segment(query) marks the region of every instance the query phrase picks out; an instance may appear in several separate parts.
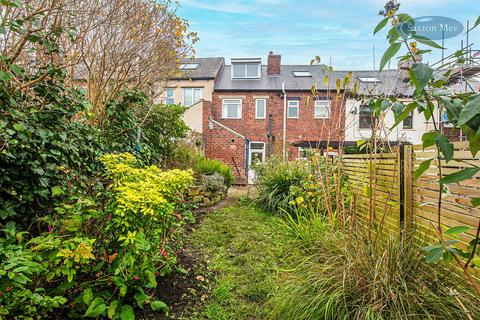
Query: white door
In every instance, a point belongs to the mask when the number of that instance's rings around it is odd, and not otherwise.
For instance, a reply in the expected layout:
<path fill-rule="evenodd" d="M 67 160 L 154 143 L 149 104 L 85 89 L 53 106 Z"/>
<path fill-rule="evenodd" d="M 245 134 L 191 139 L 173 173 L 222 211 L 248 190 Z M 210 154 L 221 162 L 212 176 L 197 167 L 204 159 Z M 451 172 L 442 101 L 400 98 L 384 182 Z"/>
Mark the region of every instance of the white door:
<path fill-rule="evenodd" d="M 249 157 L 248 178 L 248 183 L 250 184 L 254 184 L 255 182 L 255 172 L 252 168 L 252 164 L 259 163 L 257 162 L 263 163 L 265 160 L 265 143 L 263 142 L 250 142 L 249 147 Z"/>

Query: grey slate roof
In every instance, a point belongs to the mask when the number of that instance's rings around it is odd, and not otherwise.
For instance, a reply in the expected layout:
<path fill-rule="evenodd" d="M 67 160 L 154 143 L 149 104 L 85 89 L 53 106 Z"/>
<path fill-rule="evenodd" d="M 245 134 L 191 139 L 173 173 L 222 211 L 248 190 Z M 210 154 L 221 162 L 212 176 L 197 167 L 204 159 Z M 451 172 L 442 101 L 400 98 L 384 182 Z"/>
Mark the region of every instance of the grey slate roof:
<path fill-rule="evenodd" d="M 267 66 L 262 65 L 260 79 L 231 79 L 231 65 L 225 65 L 215 85 L 215 91 L 282 91 L 282 82 L 284 82 L 286 91 L 300 91 L 311 90 L 313 84 L 315 83 L 318 90 L 327 90 L 323 80 L 324 79 L 323 66 L 315 65 L 282 65 L 280 75 L 272 76 L 267 76 Z M 367 95 L 380 94 L 410 96 L 414 90 L 398 76 L 398 70 L 387 70 L 389 71 L 375 72 L 375 77 L 381 81 L 380 83 L 363 83 L 357 79 L 361 77 L 374 77 L 373 71 L 353 71 L 353 81 L 359 82 L 359 93 Z M 330 76 L 331 89 L 335 89 L 335 83 L 337 79 L 343 80 L 349 71 L 334 71 Z M 293 71 L 309 71 L 313 77 L 294 77 Z"/>
<path fill-rule="evenodd" d="M 178 79 L 190 79 L 194 80 L 211 79 L 215 79 L 218 75 L 220 71 L 224 64 L 224 58 L 220 57 L 211 57 L 207 58 L 199 58 L 181 61 L 181 64 L 188 63 L 198 63 L 199 65 L 196 69 L 192 70 L 179 70 L 183 74 L 177 77 L 171 78 L 175 80 Z"/>

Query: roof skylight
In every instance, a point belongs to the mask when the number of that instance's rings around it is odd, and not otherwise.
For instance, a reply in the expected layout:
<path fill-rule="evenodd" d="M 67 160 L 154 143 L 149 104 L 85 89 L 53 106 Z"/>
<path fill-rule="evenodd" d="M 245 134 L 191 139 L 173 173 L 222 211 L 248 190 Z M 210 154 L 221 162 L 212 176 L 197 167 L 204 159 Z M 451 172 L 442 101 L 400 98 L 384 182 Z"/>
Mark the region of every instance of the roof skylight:
<path fill-rule="evenodd" d="M 310 72 L 308 71 L 293 71 L 294 78 L 295 77 L 310 77 L 312 76 Z"/>
<path fill-rule="evenodd" d="M 185 63 L 180 65 L 180 69 L 185 70 L 193 70 L 197 69 L 197 68 L 199 65 L 199 63 Z"/>
<path fill-rule="evenodd" d="M 361 82 L 366 83 L 380 83 L 381 81 L 381 80 L 375 77 L 360 77 L 358 78 Z"/>

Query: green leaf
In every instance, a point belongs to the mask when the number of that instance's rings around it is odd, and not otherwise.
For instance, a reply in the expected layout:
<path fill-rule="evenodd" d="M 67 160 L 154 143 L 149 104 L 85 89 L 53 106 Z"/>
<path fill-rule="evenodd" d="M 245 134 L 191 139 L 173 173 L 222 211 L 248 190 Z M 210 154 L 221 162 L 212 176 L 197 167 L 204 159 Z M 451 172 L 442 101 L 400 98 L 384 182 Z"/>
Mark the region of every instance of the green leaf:
<path fill-rule="evenodd" d="M 135 299 L 137 303 L 141 308 L 142 306 L 149 297 L 143 290 L 142 288 L 138 288 L 137 290 L 138 290 L 134 296 Z"/>
<path fill-rule="evenodd" d="M 91 288 L 86 288 L 83 293 L 83 301 L 87 306 L 90 305 L 91 302 L 93 297 L 93 293 Z"/>
<path fill-rule="evenodd" d="M 457 235 L 463 233 L 472 229 L 471 227 L 467 226 L 456 226 L 449 228 L 446 232 L 445 230 L 445 235 Z"/>
<path fill-rule="evenodd" d="M 93 300 L 90 305 L 85 314 L 86 317 L 97 317 L 104 314 L 106 310 L 106 304 L 105 304 L 103 299 L 99 297 Z"/>
<path fill-rule="evenodd" d="M 61 186 L 55 186 L 51 188 L 52 196 L 56 196 L 61 195 L 63 194 L 63 190 Z"/>
<path fill-rule="evenodd" d="M 0 71 L 0 80 L 3 81 L 10 81 L 12 79 L 12 75 L 9 73 L 5 71 L 1 70 Z"/>
<path fill-rule="evenodd" d="M 435 137 L 435 142 L 438 148 L 441 152 L 443 154 L 444 158 L 447 162 L 451 160 L 452 160 L 454 153 L 454 145 L 449 140 L 446 136 L 440 134 Z"/>
<path fill-rule="evenodd" d="M 430 160 L 426 160 L 421 163 L 420 164 L 417 170 L 416 169 L 413 175 L 413 179 L 415 180 L 419 180 L 418 179 L 425 171 L 429 169 L 430 166 L 433 159 L 428 159 Z"/>
<path fill-rule="evenodd" d="M 135 314 L 133 309 L 132 306 L 128 305 L 123 305 L 121 309 L 120 318 L 122 320 L 134 320 L 135 318 Z"/>
<path fill-rule="evenodd" d="M 414 35 L 411 37 L 419 42 L 429 46 L 432 47 L 439 49 L 444 49 L 444 48 L 436 43 L 430 39 L 426 37 L 415 35 Z"/>
<path fill-rule="evenodd" d="M 440 183 L 445 184 L 458 183 L 458 182 L 472 178 L 476 173 L 480 172 L 480 168 L 474 167 L 470 167 L 472 168 L 466 168 L 448 175 L 440 179 Z"/>
<path fill-rule="evenodd" d="M 109 307 L 107 312 L 107 316 L 111 319 L 113 318 L 116 312 L 116 310 L 118 306 L 119 302 L 115 300 L 116 301 L 112 301 Z"/>
<path fill-rule="evenodd" d="M 475 94 L 470 97 L 470 101 L 466 104 L 460 113 L 458 124 L 459 125 L 463 125 L 465 124 L 478 114 L 480 114 L 480 94 Z"/>
<path fill-rule="evenodd" d="M 372 34 L 375 34 L 385 27 L 388 22 L 388 17 L 385 18 L 377 24 L 377 25 L 374 30 L 374 33 Z"/>
<path fill-rule="evenodd" d="M 479 15 L 473 27 L 474 28 L 478 26 L 479 24 L 480 26 L 480 17 Z"/>
<path fill-rule="evenodd" d="M 472 206 L 475 207 L 480 206 L 480 198 L 473 198 L 471 201 Z"/>
<path fill-rule="evenodd" d="M 158 311 L 160 310 L 164 312 L 168 311 L 168 306 L 164 302 L 159 300 L 155 300 L 150 303 L 151 309 L 154 311 Z"/>
<path fill-rule="evenodd" d="M 391 44 L 382 57 L 380 65 L 380 71 L 383 70 L 383 69 L 388 62 L 389 60 L 390 62 L 391 58 L 395 56 L 400 49 L 401 47 L 401 43 L 394 43 L 392 44 Z"/>
<path fill-rule="evenodd" d="M 430 80 L 433 74 L 433 69 L 424 63 L 418 63 L 413 66 L 413 67 L 412 71 L 416 81 L 414 82 L 416 89 L 417 94 L 421 92 Z"/>
<path fill-rule="evenodd" d="M 435 131 L 431 131 L 431 132 L 424 133 L 422 136 L 422 147 L 425 148 L 435 145 L 435 139 L 438 134 L 439 136 L 439 133 Z"/>
<path fill-rule="evenodd" d="M 402 111 L 397 114 L 395 114 L 395 118 L 396 122 L 395 123 L 392 127 L 391 129 L 393 129 L 396 127 L 404 120 L 409 116 L 418 105 L 418 103 L 417 102 L 413 102 L 409 104 L 402 110 Z"/>
<path fill-rule="evenodd" d="M 443 256 L 443 248 L 441 247 L 437 247 L 432 249 L 427 252 L 426 259 L 427 263 L 435 263 L 439 261 Z"/>

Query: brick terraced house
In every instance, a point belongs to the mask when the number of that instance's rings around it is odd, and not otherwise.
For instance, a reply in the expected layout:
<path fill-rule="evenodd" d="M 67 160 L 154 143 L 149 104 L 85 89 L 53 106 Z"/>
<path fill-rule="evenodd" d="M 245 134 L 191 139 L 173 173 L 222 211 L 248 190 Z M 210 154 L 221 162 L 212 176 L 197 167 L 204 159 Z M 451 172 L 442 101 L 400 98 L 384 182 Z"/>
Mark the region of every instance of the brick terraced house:
<path fill-rule="evenodd" d="M 203 117 L 203 132 L 206 156 L 220 160 L 231 165 L 236 176 L 249 176 L 250 184 L 254 175 L 250 165 L 256 161 L 265 161 L 266 157 L 273 154 L 284 155 L 289 159 L 303 158 L 308 147 L 324 148 L 328 145 L 335 146 L 344 138 L 345 108 L 344 103 L 336 99 L 336 91 L 328 90 L 323 83 L 322 66 L 300 65 L 281 65 L 281 56 L 270 52 L 266 65 L 262 65 L 261 58 L 231 59 L 231 65 L 225 65 L 216 82 L 210 107 L 205 107 Z M 345 77 L 346 72 L 337 72 L 332 75 L 331 81 Z M 319 94 L 314 98 L 311 91 L 314 83 L 319 90 Z"/>
<path fill-rule="evenodd" d="M 362 137 L 355 133 L 367 125 L 367 110 L 359 102 L 352 99 L 337 99 L 337 92 L 334 86 L 338 78 L 341 82 L 347 75 L 349 71 L 334 71 L 329 74 L 329 83 L 324 83 L 325 67 L 321 65 L 282 65 L 280 55 L 270 52 L 267 59 L 267 64 L 263 66 L 261 58 L 230 59 L 231 65 L 224 65 L 216 80 L 211 103 L 203 107 L 203 134 L 205 153 L 206 157 L 218 159 L 230 165 L 237 177 L 247 177 L 249 184 L 255 179 L 251 164 L 259 161 L 263 162 L 269 155 L 279 155 L 291 160 L 305 157 L 309 149 L 314 148 L 328 154 L 334 154 L 340 143 L 344 145 L 353 144 Z M 399 76 L 399 72 L 394 70 L 375 74 L 371 71 L 354 71 L 352 80 L 359 83 L 359 92 L 367 96 L 382 92 L 403 97 L 408 100 L 413 91 Z M 412 122 L 410 130 L 406 120 L 405 130 L 416 137 L 427 130 L 419 123 L 418 129 Z M 387 138 L 398 141 L 404 138 L 398 134 Z M 311 91 L 314 84 L 318 93 L 314 97 Z"/>

